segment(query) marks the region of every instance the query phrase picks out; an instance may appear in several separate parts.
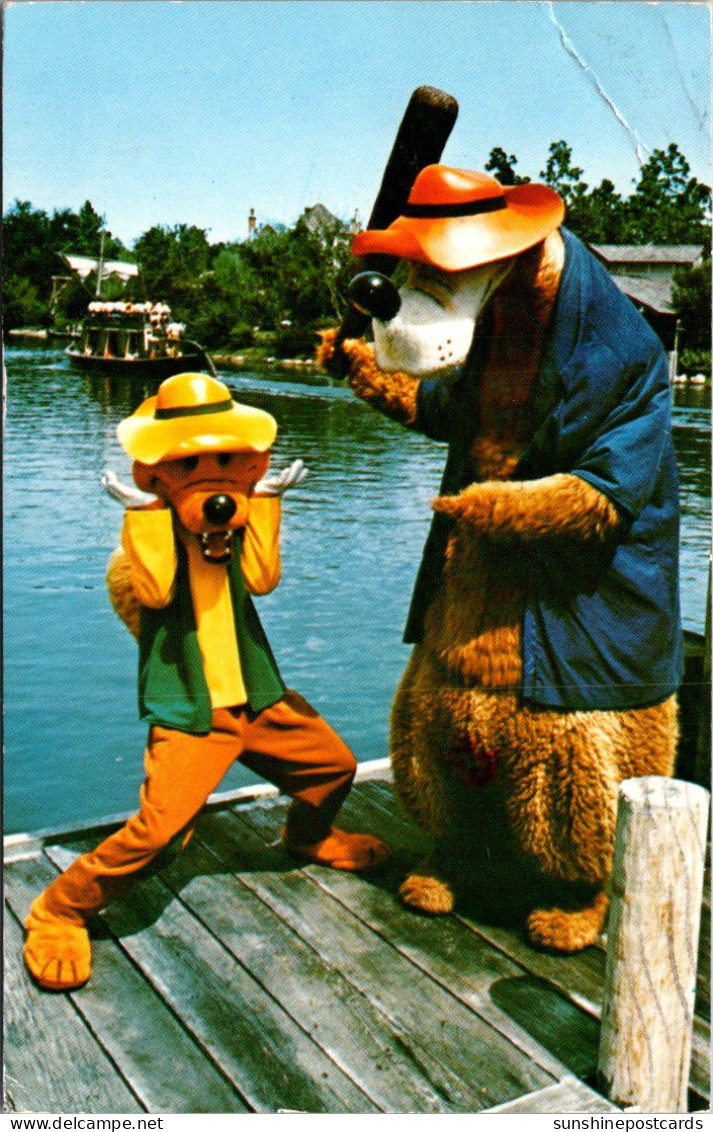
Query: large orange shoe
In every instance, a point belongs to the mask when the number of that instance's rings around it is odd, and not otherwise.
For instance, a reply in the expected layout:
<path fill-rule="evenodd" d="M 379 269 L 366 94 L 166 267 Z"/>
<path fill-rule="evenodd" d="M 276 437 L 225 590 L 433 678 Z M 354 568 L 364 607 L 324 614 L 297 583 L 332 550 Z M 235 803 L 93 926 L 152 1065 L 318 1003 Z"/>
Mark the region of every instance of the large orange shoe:
<path fill-rule="evenodd" d="M 89 980 L 91 969 L 91 946 L 87 930 L 81 924 L 59 919 L 44 909 L 41 895 L 34 903 L 25 923 L 27 931 L 23 954 L 26 966 L 35 981 L 44 989 L 55 991 L 66 991 L 78 988 Z"/>
<path fill-rule="evenodd" d="M 348 833 L 332 827 L 327 837 L 315 843 L 296 846 L 288 841 L 285 827 L 282 831 L 282 841 L 288 853 L 301 862 L 319 864 L 338 869 L 350 871 L 359 871 L 376 868 L 390 858 L 391 850 L 384 842 L 370 835 Z"/>

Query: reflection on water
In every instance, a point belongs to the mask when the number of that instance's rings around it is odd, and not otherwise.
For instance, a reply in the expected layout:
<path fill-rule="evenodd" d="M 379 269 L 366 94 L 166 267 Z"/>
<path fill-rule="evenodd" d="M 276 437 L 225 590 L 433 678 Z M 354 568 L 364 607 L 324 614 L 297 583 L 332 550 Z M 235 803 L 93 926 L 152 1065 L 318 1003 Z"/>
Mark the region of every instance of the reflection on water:
<path fill-rule="evenodd" d="M 136 717 L 136 644 L 110 608 L 104 582 L 105 562 L 118 541 L 122 509 L 100 491 L 99 480 L 106 466 L 129 482 L 130 462 L 116 441 L 115 425 L 155 389 L 129 382 L 103 381 L 72 372 L 58 350 L 7 351 L 7 416 L 4 457 L 5 816 L 7 832 L 80 822 L 134 808 L 141 775 L 145 728 Z M 360 403 L 343 387 L 223 374 L 239 399 L 273 412 L 280 425 L 272 464 L 279 469 L 300 456 L 309 469 L 308 478 L 285 497 L 282 533 L 283 578 L 276 592 L 258 600 L 260 615 L 286 682 L 300 690 L 350 743 L 360 761 L 383 756 L 388 752 L 388 716 L 394 691 L 409 654 L 401 635 L 445 455 L 445 447 L 404 431 Z M 676 390 L 675 437 L 682 483 L 683 531 L 682 577 L 684 624 L 699 631 L 703 624 L 710 535 L 709 391 L 691 387 Z M 237 765 L 223 782 L 224 789 L 254 781 L 250 772 Z"/>

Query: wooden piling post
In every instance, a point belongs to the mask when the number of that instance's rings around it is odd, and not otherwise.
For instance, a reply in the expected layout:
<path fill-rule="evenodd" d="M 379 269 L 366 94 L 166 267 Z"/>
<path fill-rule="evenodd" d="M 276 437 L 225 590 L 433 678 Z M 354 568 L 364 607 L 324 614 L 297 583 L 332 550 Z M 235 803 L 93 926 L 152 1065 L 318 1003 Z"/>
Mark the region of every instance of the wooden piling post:
<path fill-rule="evenodd" d="M 711 631 L 712 609 L 712 580 L 713 568 L 709 562 L 709 568 L 704 632 L 703 662 L 701 696 L 699 702 L 699 714 L 694 781 L 703 784 L 711 782 L 711 687 L 712 673 L 711 664 L 712 636 Z"/>
<path fill-rule="evenodd" d="M 611 888 L 611 901 L 598 1070 L 601 1091 L 620 1107 L 636 1106 L 642 1112 L 686 1113 L 707 824 L 710 795 L 703 787 L 679 780 L 653 776 L 626 780 L 620 788 L 615 852 Z"/>

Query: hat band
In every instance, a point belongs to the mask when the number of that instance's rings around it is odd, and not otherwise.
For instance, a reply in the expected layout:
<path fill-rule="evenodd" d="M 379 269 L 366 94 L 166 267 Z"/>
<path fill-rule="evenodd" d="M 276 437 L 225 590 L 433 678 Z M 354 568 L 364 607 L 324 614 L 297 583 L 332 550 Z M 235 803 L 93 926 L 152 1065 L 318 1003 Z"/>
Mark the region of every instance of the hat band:
<path fill-rule="evenodd" d="M 499 196 L 472 201 L 449 204 L 407 204 L 402 211 L 402 216 L 410 218 L 445 218 L 481 214 L 500 210 L 507 207 L 507 202 L 504 196 Z"/>
<path fill-rule="evenodd" d="M 154 419 L 161 420 L 165 420 L 183 417 L 204 415 L 224 412 L 232 409 L 234 402 L 230 398 L 220 402 L 216 402 L 203 405 L 169 408 L 156 408 L 154 414 Z"/>

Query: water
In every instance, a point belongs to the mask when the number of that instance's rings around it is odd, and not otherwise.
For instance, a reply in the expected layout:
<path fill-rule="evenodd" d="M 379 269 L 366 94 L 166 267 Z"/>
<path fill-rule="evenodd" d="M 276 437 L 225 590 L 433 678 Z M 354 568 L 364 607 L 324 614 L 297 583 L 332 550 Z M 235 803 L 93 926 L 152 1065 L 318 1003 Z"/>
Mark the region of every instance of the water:
<path fill-rule="evenodd" d="M 154 389 L 73 373 L 60 350 L 11 349 L 6 352 L 7 396 L 4 462 L 5 826 L 7 833 L 86 822 L 135 808 L 142 771 L 145 730 L 136 711 L 136 645 L 110 606 L 104 581 L 106 562 L 119 537 L 123 510 L 103 493 L 98 481 L 107 466 L 130 483 L 130 462 L 115 439 L 115 425 Z M 280 425 L 272 466 L 280 469 L 299 456 L 309 468 L 308 478 L 285 497 L 282 531 L 283 579 L 275 592 L 256 602 L 285 681 L 303 693 L 346 739 L 361 762 L 387 755 L 389 708 L 409 651 L 400 639 L 445 456 L 445 448 L 394 425 L 364 405 L 343 387 L 222 374 L 240 400 L 272 411 Z M 683 528 L 682 581 L 684 624 L 699 632 L 703 626 L 710 540 L 710 479 L 708 390 L 676 390 L 675 434 L 682 484 Z M 256 781 L 239 763 L 222 783 L 224 790 Z"/>

